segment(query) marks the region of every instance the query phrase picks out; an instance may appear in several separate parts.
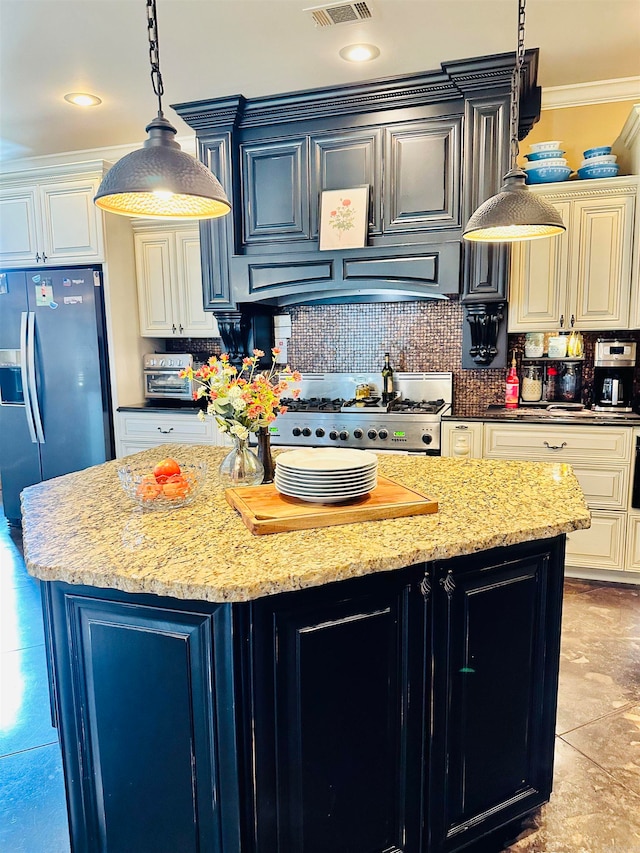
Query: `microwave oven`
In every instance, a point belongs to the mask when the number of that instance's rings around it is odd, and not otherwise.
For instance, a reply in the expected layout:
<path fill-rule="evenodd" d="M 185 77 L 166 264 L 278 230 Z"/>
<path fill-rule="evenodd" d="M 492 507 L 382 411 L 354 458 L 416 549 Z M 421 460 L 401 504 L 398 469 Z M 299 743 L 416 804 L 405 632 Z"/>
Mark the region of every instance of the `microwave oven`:
<path fill-rule="evenodd" d="M 193 367 L 193 358 L 191 354 L 168 353 L 154 353 L 144 355 L 143 360 L 144 397 L 148 399 L 166 399 L 192 401 L 196 383 L 180 375 L 187 367 Z"/>

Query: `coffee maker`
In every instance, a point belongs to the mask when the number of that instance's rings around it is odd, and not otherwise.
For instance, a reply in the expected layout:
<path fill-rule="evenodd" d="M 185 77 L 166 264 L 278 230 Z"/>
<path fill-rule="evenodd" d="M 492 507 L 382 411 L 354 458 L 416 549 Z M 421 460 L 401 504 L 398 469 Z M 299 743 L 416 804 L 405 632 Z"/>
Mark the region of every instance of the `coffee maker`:
<path fill-rule="evenodd" d="M 626 340 L 598 339 L 595 347 L 594 370 L 593 410 L 603 412 L 632 412 L 633 378 L 636 361 L 636 341 Z"/>

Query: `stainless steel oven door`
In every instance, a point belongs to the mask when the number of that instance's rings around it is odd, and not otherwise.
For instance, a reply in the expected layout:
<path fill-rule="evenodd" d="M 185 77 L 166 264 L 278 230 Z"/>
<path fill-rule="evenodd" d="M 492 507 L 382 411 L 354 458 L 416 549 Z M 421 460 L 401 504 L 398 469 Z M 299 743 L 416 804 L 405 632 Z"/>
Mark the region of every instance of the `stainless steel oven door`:
<path fill-rule="evenodd" d="M 187 377 L 181 378 L 179 370 L 145 370 L 143 374 L 144 378 L 144 390 L 146 398 L 158 398 L 184 400 L 192 400 L 192 382 Z"/>

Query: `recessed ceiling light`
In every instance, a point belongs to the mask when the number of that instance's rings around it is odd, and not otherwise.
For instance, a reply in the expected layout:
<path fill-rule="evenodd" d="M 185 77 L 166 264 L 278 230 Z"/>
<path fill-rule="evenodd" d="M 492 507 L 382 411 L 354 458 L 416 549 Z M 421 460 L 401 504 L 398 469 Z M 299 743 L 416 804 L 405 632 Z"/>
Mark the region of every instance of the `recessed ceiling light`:
<path fill-rule="evenodd" d="M 380 50 L 375 45 L 367 44 L 352 44 L 340 49 L 339 54 L 344 60 L 352 62 L 365 62 L 377 58 L 380 54 Z"/>
<path fill-rule="evenodd" d="M 98 97 L 92 94 L 75 92 L 64 95 L 64 99 L 68 102 L 80 106 L 93 106 L 101 104 L 102 100 Z"/>

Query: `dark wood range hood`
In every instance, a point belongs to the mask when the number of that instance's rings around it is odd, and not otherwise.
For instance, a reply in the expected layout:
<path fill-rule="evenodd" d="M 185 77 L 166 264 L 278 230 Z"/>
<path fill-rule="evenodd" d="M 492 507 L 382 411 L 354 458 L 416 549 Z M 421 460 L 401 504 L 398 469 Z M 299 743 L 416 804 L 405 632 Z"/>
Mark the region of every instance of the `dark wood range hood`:
<path fill-rule="evenodd" d="M 467 310 L 464 335 L 466 366 L 495 366 L 505 325 L 508 248 L 463 243 L 462 229 L 473 209 L 498 190 L 509 164 L 510 85 L 516 54 L 510 53 L 443 63 L 439 70 L 354 84 L 252 99 L 237 96 L 173 105 L 174 109 L 196 132 L 199 157 L 219 178 L 234 206 L 230 216 L 200 223 L 205 306 L 216 314 L 225 346 L 232 355 L 240 355 L 256 345 L 258 331 L 268 329 L 271 313 L 286 306 L 307 303 L 396 301 L 441 298 L 460 293 Z M 369 216 L 364 248 L 319 251 L 320 200 L 323 190 L 369 188 Z M 540 114 L 540 89 L 537 84 L 538 49 L 526 52 L 521 85 L 520 138 L 526 136 Z"/>

